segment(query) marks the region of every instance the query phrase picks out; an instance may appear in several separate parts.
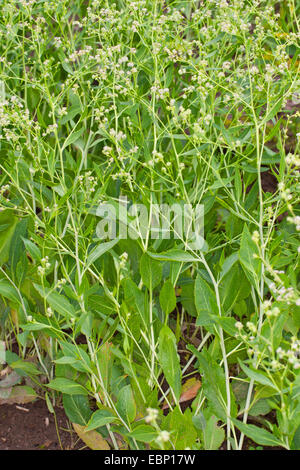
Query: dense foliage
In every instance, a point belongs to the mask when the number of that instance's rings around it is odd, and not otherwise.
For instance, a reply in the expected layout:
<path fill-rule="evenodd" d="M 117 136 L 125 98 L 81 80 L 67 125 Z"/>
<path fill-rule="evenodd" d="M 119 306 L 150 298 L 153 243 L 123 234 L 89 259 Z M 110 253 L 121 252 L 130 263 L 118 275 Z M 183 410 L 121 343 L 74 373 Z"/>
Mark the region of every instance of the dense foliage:
<path fill-rule="evenodd" d="M 46 398 L 50 412 L 61 401 L 77 433 L 91 448 L 114 449 L 236 449 L 274 446 L 289 449 L 300 449 L 300 366 L 299 233 L 300 228 L 299 191 L 299 25 L 296 1 L 256 0 L 184 0 L 90 1 L 0 0 L 0 320 L 1 358 L 0 404 L 31 401 L 38 395 Z M 201 250 L 191 247 L 183 238 L 151 238 L 150 225 L 136 228 L 136 238 L 100 240 L 96 229 L 99 222 L 98 206 L 105 201 L 117 206 L 120 199 L 125 204 L 143 204 L 150 213 L 156 204 L 203 204 L 205 243 Z"/>

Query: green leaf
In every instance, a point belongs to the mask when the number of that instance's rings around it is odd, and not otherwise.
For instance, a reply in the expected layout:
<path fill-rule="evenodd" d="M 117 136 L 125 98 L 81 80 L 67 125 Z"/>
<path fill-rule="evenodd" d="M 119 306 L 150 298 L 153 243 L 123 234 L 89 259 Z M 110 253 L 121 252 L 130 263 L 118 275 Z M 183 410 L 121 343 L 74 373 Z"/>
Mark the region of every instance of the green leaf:
<path fill-rule="evenodd" d="M 34 284 L 35 289 L 37 290 L 42 297 L 45 297 L 51 308 L 56 311 L 60 314 L 67 318 L 73 318 L 76 316 L 76 312 L 72 304 L 68 301 L 66 297 L 56 291 L 52 291 L 48 288 L 44 288 L 40 285 Z"/>
<path fill-rule="evenodd" d="M 245 269 L 255 280 L 259 274 L 261 265 L 261 261 L 254 256 L 259 256 L 258 248 L 252 239 L 246 223 L 242 234 L 240 249 L 239 252 L 240 261 Z"/>
<path fill-rule="evenodd" d="M 87 425 L 86 431 L 87 429 L 87 431 L 96 429 L 107 424 L 109 424 L 117 420 L 116 416 L 110 411 L 108 410 L 102 409 L 94 412 Z"/>
<path fill-rule="evenodd" d="M 183 414 L 178 406 L 168 413 L 168 414 L 163 420 L 161 426 L 163 430 L 171 431 L 171 440 L 173 444 L 175 449 L 183 450 L 187 447 L 192 448 L 197 438 L 197 432 L 193 423 L 191 410 L 188 407 Z M 172 450 L 171 444 L 165 450 Z"/>
<path fill-rule="evenodd" d="M 149 443 L 153 441 L 157 436 L 157 432 L 152 426 L 143 424 L 142 425 L 138 425 L 133 431 L 126 435 L 132 438 L 145 443 Z"/>
<path fill-rule="evenodd" d="M 270 401 L 266 399 L 260 399 L 252 405 L 249 411 L 249 415 L 252 416 L 267 415 L 272 409 L 270 405 Z"/>
<path fill-rule="evenodd" d="M 220 295 L 221 299 L 222 309 L 225 313 L 231 311 L 235 304 L 241 300 L 245 299 L 249 295 L 251 290 L 251 286 L 242 269 L 238 264 L 235 264 L 223 277 L 219 287 Z"/>
<path fill-rule="evenodd" d="M 17 371 L 18 373 L 23 372 L 21 373 L 25 373 L 25 375 L 40 375 L 41 373 L 41 371 L 37 369 L 37 368 L 34 363 L 27 361 L 19 360 L 10 364 L 10 367 Z"/>
<path fill-rule="evenodd" d="M 192 351 L 196 356 L 199 362 L 199 370 L 202 375 L 203 373 L 203 379 L 202 390 L 208 401 L 209 405 L 217 417 L 225 422 L 227 418 L 227 395 L 225 375 L 223 370 L 207 351 L 203 350 L 200 354 L 193 346 L 189 345 L 188 349 Z M 230 416 L 237 416 L 237 408 L 234 396 L 230 386 L 230 397 L 231 405 Z"/>
<path fill-rule="evenodd" d="M 300 427 L 299 425 L 294 435 L 291 448 L 293 450 L 300 450 Z"/>
<path fill-rule="evenodd" d="M 274 384 L 263 372 L 260 372 L 256 370 L 251 369 L 245 365 L 239 360 L 240 367 L 241 367 L 244 372 L 249 378 L 254 380 L 254 381 L 263 385 L 265 385 L 274 389 L 278 391 L 277 387 Z"/>
<path fill-rule="evenodd" d="M 112 353 L 112 343 L 107 342 L 101 345 L 97 354 L 97 360 L 99 369 L 102 379 L 102 381 L 104 389 L 108 390 L 109 389 L 112 372 L 114 360 L 114 357 Z"/>
<path fill-rule="evenodd" d="M 195 281 L 193 281 L 186 284 L 183 284 L 181 287 L 180 303 L 188 313 L 190 315 L 194 317 L 197 317 L 197 312 L 195 304 L 195 297 L 194 293 Z"/>
<path fill-rule="evenodd" d="M 205 450 L 218 450 L 225 438 L 225 434 L 224 430 L 217 425 L 218 421 L 216 417 L 212 415 L 207 421 L 203 433 L 204 444 Z"/>
<path fill-rule="evenodd" d="M 32 258 L 32 259 L 36 261 L 40 261 L 42 255 L 40 250 L 39 247 L 29 240 L 24 238 L 22 238 L 26 249 Z"/>
<path fill-rule="evenodd" d="M 0 213 L 0 225 L 6 225 L 7 227 L 6 229 L 0 232 L 0 266 L 1 266 L 8 261 L 11 242 L 15 229 L 18 219 L 14 216 L 10 210 L 5 210 Z"/>
<path fill-rule="evenodd" d="M 266 123 L 274 118 L 282 108 L 283 104 L 283 99 L 284 99 L 282 95 L 280 95 L 278 99 L 269 111 L 267 115 L 261 120 L 260 125 L 261 127 Z"/>
<path fill-rule="evenodd" d="M 164 325 L 161 329 L 159 337 L 158 359 L 161 366 L 166 379 L 169 385 L 172 389 L 174 393 L 176 400 L 179 400 L 180 396 L 181 388 L 181 373 L 180 362 L 179 357 L 177 353 L 177 345 L 175 336 L 168 326 Z"/>
<path fill-rule="evenodd" d="M 117 238 L 107 242 L 105 242 L 100 244 L 92 250 L 88 256 L 86 265 L 86 269 L 98 259 L 105 253 L 110 250 L 118 243 L 119 239 Z"/>
<path fill-rule="evenodd" d="M 63 394 L 63 403 L 65 412 L 70 421 L 77 424 L 84 426 L 87 424 L 92 414 L 87 396 L 80 394 L 76 395 Z"/>
<path fill-rule="evenodd" d="M 90 371 L 91 367 L 91 361 L 90 357 L 81 345 L 77 345 L 64 341 L 60 341 L 59 343 L 65 356 L 67 357 L 74 358 L 74 362 L 71 366 L 80 371 L 85 372 Z M 59 360 L 55 362 L 60 363 Z"/>
<path fill-rule="evenodd" d="M 83 312 L 79 318 L 77 322 L 76 326 L 78 330 L 79 331 L 87 337 L 90 337 L 92 334 L 93 314 L 90 312 Z"/>
<path fill-rule="evenodd" d="M 197 325 L 209 325 L 213 323 L 211 316 L 213 314 L 218 315 L 218 308 L 215 295 L 211 288 L 205 280 L 199 275 L 198 275 L 195 282 L 194 294 L 195 296 L 195 303 L 198 315 L 197 320 Z"/>
<path fill-rule="evenodd" d="M 69 135 L 65 141 L 61 149 L 62 151 L 69 145 L 70 145 L 75 142 L 80 138 L 83 133 L 84 129 L 84 127 L 83 127 L 79 130 L 74 132 L 73 130 L 71 134 L 69 134 Z"/>
<path fill-rule="evenodd" d="M 26 258 L 26 254 L 23 246 L 22 237 L 26 235 L 28 222 L 28 218 L 24 218 L 19 222 L 17 224 L 14 231 L 13 235 L 11 239 L 9 255 L 9 262 L 12 274 L 13 274 L 13 279 L 16 283 L 18 277 L 17 274 L 17 268 L 19 261 L 24 269 L 26 265 L 27 260 Z"/>
<path fill-rule="evenodd" d="M 220 325 L 223 330 L 231 336 L 235 336 L 236 335 L 238 331 L 235 325 L 236 324 L 236 320 L 234 318 L 230 317 L 222 317 L 215 315 L 211 316 L 211 317 L 216 323 Z"/>
<path fill-rule="evenodd" d="M 161 281 L 162 277 L 162 269 L 161 264 L 157 261 L 153 260 L 146 252 L 141 258 L 140 263 L 140 270 L 143 283 L 149 290 L 153 290 Z"/>
<path fill-rule="evenodd" d="M 199 262 L 199 258 L 196 257 L 183 250 L 175 249 L 173 249 L 168 251 L 159 253 L 155 253 L 147 252 L 148 256 L 149 256 L 154 259 L 164 261 L 186 262 Z"/>
<path fill-rule="evenodd" d="M 236 427 L 244 434 L 255 442 L 260 445 L 267 446 L 283 446 L 283 443 L 276 437 L 265 429 L 261 428 L 251 424 L 246 424 L 236 419 L 232 418 L 232 420 Z"/>
<path fill-rule="evenodd" d="M 176 307 L 176 299 L 175 290 L 171 282 L 170 281 L 166 281 L 163 286 L 160 292 L 159 298 L 161 307 L 165 314 L 167 315 L 173 311 Z"/>
<path fill-rule="evenodd" d="M 78 114 L 81 112 L 81 107 L 77 105 L 73 105 L 75 106 L 72 106 L 66 115 L 62 116 L 62 117 L 60 120 L 60 124 L 62 125 L 68 122 L 72 119 Z"/>
<path fill-rule="evenodd" d="M 10 300 L 19 304 L 20 304 L 20 298 L 18 294 L 18 291 L 12 286 L 10 282 L 4 279 L 1 279 L 0 282 L 0 295 L 2 295 L 6 298 Z"/>
<path fill-rule="evenodd" d="M 46 386 L 48 387 L 55 390 L 66 394 L 73 395 L 83 395 L 81 394 L 87 395 L 87 390 L 81 385 L 72 380 L 64 378 L 59 378 L 59 377 L 54 379 Z"/>
<path fill-rule="evenodd" d="M 71 364 L 75 364 L 79 361 L 77 359 L 73 357 L 64 356 L 60 358 L 54 361 L 52 361 L 56 363 L 57 364 L 68 364 L 73 365 Z"/>
<path fill-rule="evenodd" d="M 117 406 L 116 404 L 117 410 L 122 418 L 129 424 L 134 421 L 134 420 L 136 416 L 136 406 L 133 395 L 132 390 L 130 385 L 125 385 L 120 391 L 118 395 Z"/>
<path fill-rule="evenodd" d="M 136 311 L 143 320 L 146 321 L 145 306 L 145 295 L 136 285 L 131 279 L 125 279 L 122 283 L 124 287 L 124 293 L 126 304 Z"/>

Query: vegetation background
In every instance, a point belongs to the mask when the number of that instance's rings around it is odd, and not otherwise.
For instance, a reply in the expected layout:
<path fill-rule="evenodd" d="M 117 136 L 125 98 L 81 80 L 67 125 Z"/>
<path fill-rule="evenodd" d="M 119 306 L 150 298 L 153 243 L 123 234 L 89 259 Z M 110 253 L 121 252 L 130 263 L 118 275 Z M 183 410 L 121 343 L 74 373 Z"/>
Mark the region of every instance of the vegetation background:
<path fill-rule="evenodd" d="M 93 449 L 222 449 L 263 448 L 300 449 L 299 234 L 299 4 L 292 0 L 127 1 L 47 0 L 0 0 L 0 319 L 1 357 L 0 406 L 44 397 L 51 412 L 60 401 L 76 432 Z M 149 225 L 146 238 L 98 240 L 96 209 L 103 200 L 115 205 L 125 195 L 131 203 L 143 203 L 150 212 L 156 203 L 205 204 L 205 249 L 192 251 L 183 239 L 151 239 Z"/>

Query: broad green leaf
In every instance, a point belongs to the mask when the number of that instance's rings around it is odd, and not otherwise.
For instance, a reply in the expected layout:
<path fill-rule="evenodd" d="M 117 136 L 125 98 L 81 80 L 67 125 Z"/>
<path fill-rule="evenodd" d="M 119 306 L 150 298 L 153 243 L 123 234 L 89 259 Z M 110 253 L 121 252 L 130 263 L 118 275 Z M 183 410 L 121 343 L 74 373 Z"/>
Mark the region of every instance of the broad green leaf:
<path fill-rule="evenodd" d="M 252 405 L 249 411 L 249 415 L 252 416 L 267 415 L 272 409 L 268 400 L 266 399 L 260 399 Z"/>
<path fill-rule="evenodd" d="M 263 385 L 265 385 L 272 388 L 276 390 L 278 390 L 277 388 L 271 380 L 262 372 L 255 370 L 251 369 L 244 364 L 239 360 L 240 367 L 241 367 L 243 371 L 249 378 L 254 380 L 254 381 Z"/>
<path fill-rule="evenodd" d="M 162 421 L 161 428 L 170 432 L 171 430 L 171 440 L 176 450 L 183 450 L 187 448 L 187 447 L 192 448 L 197 438 L 197 432 L 193 423 L 191 410 L 188 407 L 183 414 L 177 405 L 172 412 L 171 410 L 168 414 Z M 170 443 L 165 449 L 168 450 L 172 450 L 173 448 Z"/>
<path fill-rule="evenodd" d="M 160 292 L 159 298 L 161 307 L 165 314 L 167 315 L 173 311 L 176 307 L 176 299 L 175 290 L 171 282 L 170 281 L 166 281 L 163 286 Z"/>
<path fill-rule="evenodd" d="M 10 364 L 10 367 L 20 373 L 25 373 L 25 375 L 39 375 L 42 373 L 41 372 L 36 366 L 36 365 L 31 362 L 23 360 L 19 360 Z"/>
<path fill-rule="evenodd" d="M 117 406 L 116 404 L 117 410 L 118 412 L 123 419 L 124 420 L 129 424 L 134 421 L 134 420 L 136 416 L 136 406 L 131 387 L 130 385 L 125 385 L 120 391 L 118 395 Z"/>
<path fill-rule="evenodd" d="M 237 323 L 236 322 L 235 318 L 229 317 L 222 317 L 215 315 L 211 316 L 211 317 L 213 321 L 214 320 L 216 324 L 219 324 L 223 330 L 227 333 L 232 336 L 234 336 L 236 335 L 238 331 L 235 325 Z"/>
<path fill-rule="evenodd" d="M 78 114 L 81 112 L 81 107 L 77 105 L 75 105 L 71 107 L 67 114 L 64 115 L 60 120 L 60 124 L 62 125 L 66 123 L 72 119 Z"/>
<path fill-rule="evenodd" d="M 23 238 L 23 241 L 26 249 L 32 258 L 32 259 L 39 262 L 42 256 L 41 252 L 38 246 L 31 241 L 27 239 Z"/>
<path fill-rule="evenodd" d="M 26 235 L 28 223 L 28 218 L 25 218 L 18 222 L 15 228 L 13 235 L 11 239 L 9 255 L 9 262 L 14 281 L 17 282 L 19 281 L 17 273 L 17 269 L 18 263 L 21 263 L 22 268 L 26 270 L 26 266 L 27 260 L 23 245 L 22 237 Z"/>
<path fill-rule="evenodd" d="M 251 424 L 246 424 L 236 419 L 232 418 L 232 420 L 236 427 L 244 434 L 255 442 L 260 445 L 267 446 L 283 446 L 283 443 L 275 436 L 268 431 L 264 429 Z"/>
<path fill-rule="evenodd" d="M 83 426 L 87 425 L 88 422 L 92 414 L 87 396 L 82 394 L 76 395 L 63 394 L 63 403 L 65 412 L 67 416 L 72 423 L 75 423 Z"/>
<path fill-rule="evenodd" d="M 90 371 L 91 367 L 91 361 L 90 357 L 87 353 L 83 348 L 83 346 L 79 345 L 72 344 L 68 342 L 64 341 L 60 341 L 60 345 L 65 356 L 73 358 L 77 362 L 73 362 L 72 366 L 78 370 L 84 372 Z"/>
<path fill-rule="evenodd" d="M 251 290 L 251 286 L 241 267 L 237 264 L 234 264 L 231 268 L 223 277 L 220 283 L 219 288 L 222 306 L 222 310 L 226 313 L 232 310 L 232 309 L 237 302 L 244 299 L 249 295 Z"/>
<path fill-rule="evenodd" d="M 71 135 L 70 133 L 69 135 L 66 140 L 65 140 L 61 150 L 63 151 L 68 145 L 70 145 L 75 142 L 80 138 L 84 131 L 84 127 L 83 127 L 77 131 L 72 131 Z"/>
<path fill-rule="evenodd" d="M 92 250 L 88 256 L 86 264 L 86 269 L 87 269 L 98 259 L 105 253 L 112 249 L 118 242 L 120 240 L 117 238 L 107 242 L 105 242 L 100 244 Z"/>
<path fill-rule="evenodd" d="M 294 450 L 300 450 L 300 426 L 299 426 L 296 431 L 293 438 L 291 449 Z"/>
<path fill-rule="evenodd" d="M 227 395 L 225 375 L 223 370 L 211 356 L 207 351 L 203 350 L 200 354 L 193 346 L 189 345 L 188 349 L 192 351 L 196 356 L 199 362 L 199 372 L 203 377 L 202 390 L 208 401 L 208 403 L 216 416 L 226 422 L 227 416 Z M 237 415 L 237 408 L 234 395 L 230 386 L 230 399 L 231 403 L 230 414 L 233 417 Z"/>
<path fill-rule="evenodd" d="M 46 386 L 54 390 L 61 392 L 65 394 L 74 395 L 87 395 L 88 393 L 86 389 L 81 385 L 72 380 L 65 378 L 61 378 L 59 377 L 54 379 Z"/>
<path fill-rule="evenodd" d="M 165 252 L 157 253 L 147 252 L 148 256 L 149 256 L 154 259 L 164 261 L 185 262 L 200 262 L 199 258 L 183 250 L 175 249 L 173 249 Z"/>
<path fill-rule="evenodd" d="M 198 275 L 195 282 L 194 294 L 195 296 L 195 303 L 198 315 L 197 320 L 197 325 L 209 325 L 213 323 L 210 315 L 218 315 L 218 308 L 215 295 L 208 283 L 199 275 Z"/>
<path fill-rule="evenodd" d="M 115 422 L 117 419 L 115 415 L 110 411 L 108 410 L 102 409 L 94 412 L 89 421 L 87 425 L 87 431 L 93 430 L 111 423 Z"/>
<path fill-rule="evenodd" d="M 6 229 L 0 232 L 0 266 L 1 266 L 8 261 L 11 242 L 18 220 L 12 213 L 10 210 L 5 210 L 0 213 L 0 225 L 7 225 Z"/>
<path fill-rule="evenodd" d="M 145 310 L 145 295 L 136 285 L 131 279 L 126 279 L 121 283 L 124 287 L 124 293 L 126 304 L 131 308 L 136 311 L 145 322 L 147 321 Z"/>
<path fill-rule="evenodd" d="M 58 359 L 53 361 L 54 362 L 57 364 L 70 364 L 70 365 L 74 364 L 78 361 L 77 359 L 73 357 L 64 356 Z"/>
<path fill-rule="evenodd" d="M 140 270 L 143 283 L 149 290 L 153 290 L 161 281 L 162 277 L 162 268 L 160 262 L 153 260 L 146 252 L 142 257 L 140 261 Z"/>
<path fill-rule="evenodd" d="M 101 375 L 103 386 L 105 390 L 109 390 L 111 377 L 114 361 L 114 357 L 112 353 L 112 343 L 106 342 L 100 347 L 98 352 L 97 355 L 97 359 L 98 365 Z"/>
<path fill-rule="evenodd" d="M 261 261 L 256 257 L 259 255 L 258 248 L 252 238 L 248 228 L 246 223 L 242 234 L 240 249 L 239 252 L 239 257 L 242 264 L 244 268 L 255 280 L 259 274 L 261 265 Z"/>
<path fill-rule="evenodd" d="M 194 317 L 197 317 L 197 312 L 195 304 L 195 295 L 194 293 L 195 281 L 193 281 L 182 285 L 181 288 L 180 302 L 181 304 L 188 313 L 190 315 Z"/>
<path fill-rule="evenodd" d="M 76 326 L 76 332 L 79 331 L 87 337 L 91 337 L 92 333 L 92 329 L 93 321 L 94 318 L 92 313 L 90 312 L 83 312 L 77 321 Z"/>
<path fill-rule="evenodd" d="M 230 271 L 238 260 L 239 259 L 239 255 L 237 251 L 226 258 L 222 264 L 222 268 L 221 275 L 220 274 L 221 279 Z"/>
<path fill-rule="evenodd" d="M 172 389 L 177 400 L 179 401 L 181 389 L 181 372 L 179 356 L 178 357 L 176 339 L 174 334 L 169 327 L 165 325 L 161 329 L 159 336 L 158 357 L 159 362 L 161 366 L 166 379 L 169 385 Z"/>
<path fill-rule="evenodd" d="M 218 425 L 218 419 L 214 416 L 212 415 L 207 421 L 203 433 L 204 444 L 205 450 L 218 450 L 225 438 L 225 434 L 224 430 L 220 427 Z"/>
<path fill-rule="evenodd" d="M 20 298 L 18 294 L 18 292 L 12 285 L 9 281 L 4 279 L 0 279 L 0 295 L 2 295 L 13 302 L 20 304 Z"/>
<path fill-rule="evenodd" d="M 127 434 L 130 437 L 137 440 L 145 443 L 149 443 L 153 441 L 157 436 L 158 434 L 156 430 L 151 426 L 149 425 L 141 424 L 136 427 L 133 431 Z"/>
<path fill-rule="evenodd" d="M 40 285 L 34 284 L 35 289 L 38 291 L 41 296 L 46 298 L 46 300 L 52 309 L 56 311 L 67 318 L 73 318 L 76 316 L 76 312 L 73 306 L 65 296 L 55 291 L 52 291 L 48 288 L 44 288 Z"/>

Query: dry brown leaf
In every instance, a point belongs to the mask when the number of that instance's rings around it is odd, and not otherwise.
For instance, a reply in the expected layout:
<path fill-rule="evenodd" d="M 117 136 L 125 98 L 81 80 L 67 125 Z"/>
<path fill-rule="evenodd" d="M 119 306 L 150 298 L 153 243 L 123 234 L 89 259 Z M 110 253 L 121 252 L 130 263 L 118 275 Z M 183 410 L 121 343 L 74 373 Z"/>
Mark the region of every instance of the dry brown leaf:
<path fill-rule="evenodd" d="M 20 383 L 21 379 L 20 375 L 17 372 L 13 371 L 12 372 L 8 374 L 1 380 L 0 381 L 0 389 L 14 386 L 15 385 L 18 383 Z"/>
<path fill-rule="evenodd" d="M 80 438 L 90 449 L 95 450 L 110 450 L 110 447 L 107 442 L 98 432 L 93 430 L 91 431 L 85 431 L 86 427 L 75 423 L 72 423 L 74 429 L 77 434 Z"/>
<path fill-rule="evenodd" d="M 179 400 L 179 403 L 182 403 L 191 400 L 196 397 L 197 394 L 201 386 L 201 382 L 197 379 L 196 378 L 192 378 L 190 379 L 189 379 L 183 384 L 182 389 L 182 393 Z M 169 405 L 165 402 L 162 409 L 168 409 Z"/>
<path fill-rule="evenodd" d="M 9 373 L 13 370 L 8 366 L 6 367 L 2 370 L 0 372 L 0 377 L 4 377 L 6 375 L 11 374 Z"/>
<path fill-rule="evenodd" d="M 33 401 L 37 398 L 37 396 L 35 392 L 31 387 L 25 386 L 15 386 L 12 390 L 8 397 L 4 398 L 0 398 L 0 405 L 7 404 L 22 404 L 29 403 Z"/>
<path fill-rule="evenodd" d="M 192 378 L 187 380 L 184 384 L 182 388 L 182 393 L 179 400 L 180 403 L 191 400 L 191 399 L 195 398 L 201 386 L 201 382 L 197 379 L 196 378 Z"/>

